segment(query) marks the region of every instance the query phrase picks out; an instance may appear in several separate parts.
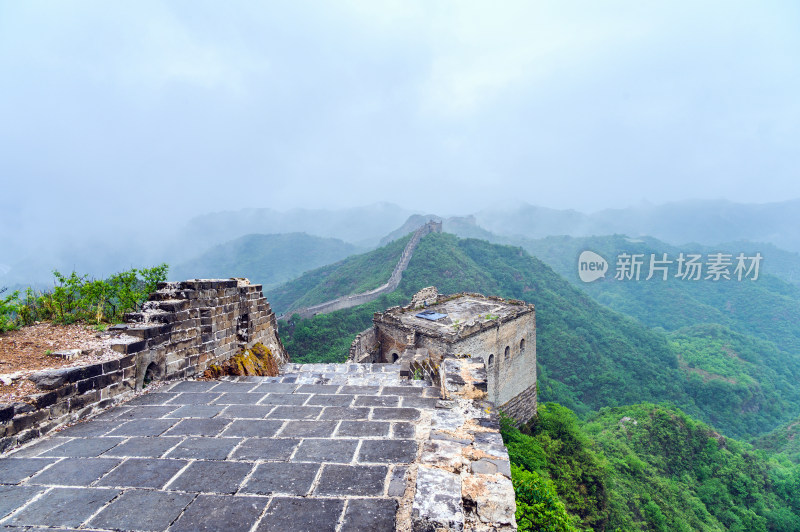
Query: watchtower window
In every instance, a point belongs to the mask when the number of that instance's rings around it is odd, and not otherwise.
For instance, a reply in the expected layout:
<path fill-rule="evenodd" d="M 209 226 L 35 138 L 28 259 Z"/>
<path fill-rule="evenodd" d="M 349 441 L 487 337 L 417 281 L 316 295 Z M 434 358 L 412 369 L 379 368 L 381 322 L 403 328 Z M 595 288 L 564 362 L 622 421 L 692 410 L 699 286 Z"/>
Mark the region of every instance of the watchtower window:
<path fill-rule="evenodd" d="M 490 354 L 488 358 L 488 365 L 490 368 L 493 367 L 494 363 L 494 354 Z"/>
<path fill-rule="evenodd" d="M 392 361 L 393 363 L 397 361 L 399 359 L 399 355 L 396 353 L 392 353 L 391 358 L 392 356 Z"/>
<path fill-rule="evenodd" d="M 525 340 L 524 338 L 520 340 L 519 348 L 520 346 L 520 354 L 523 354 L 525 350 Z"/>
<path fill-rule="evenodd" d="M 505 355 L 505 360 L 509 360 L 510 359 L 511 351 L 509 346 L 506 346 L 505 348 L 504 357 Z"/>

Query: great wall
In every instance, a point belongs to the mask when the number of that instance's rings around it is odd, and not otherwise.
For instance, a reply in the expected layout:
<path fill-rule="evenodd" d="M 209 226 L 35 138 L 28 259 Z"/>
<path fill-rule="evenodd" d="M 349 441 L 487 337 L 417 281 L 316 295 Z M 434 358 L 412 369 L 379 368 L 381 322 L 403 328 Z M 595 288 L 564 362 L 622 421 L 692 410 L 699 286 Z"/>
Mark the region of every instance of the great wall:
<path fill-rule="evenodd" d="M 441 232 L 442 226 L 442 221 L 431 221 L 418 228 L 412 235 L 394 269 L 387 283 L 375 289 L 361 293 L 341 297 L 315 305 L 290 310 L 279 319 L 283 320 L 287 319 L 292 315 L 297 314 L 302 318 L 309 318 L 319 314 L 324 314 L 360 305 L 373 301 L 382 295 L 389 293 L 396 290 L 419 242 L 425 236 L 433 232 Z"/>
<path fill-rule="evenodd" d="M 376 314 L 373 334 L 366 331 L 354 342 L 350 362 L 342 364 L 292 364 L 277 335 L 277 322 L 259 286 L 242 279 L 163 282 L 142 309 L 118 327 L 117 360 L 81 367 L 42 371 L 31 377 L 40 390 L 22 402 L 0 406 L 0 525 L 7 527 L 90 528 L 94 530 L 295 530 L 516 531 L 515 502 L 508 455 L 499 432 L 498 404 L 522 422 L 535 410 L 535 315 L 532 305 L 475 294 L 440 295 L 430 288 L 420 292 L 408 306 Z M 210 368 L 217 368 L 252 346 L 260 346 L 277 372 L 271 375 L 194 379 Z M 387 286 L 398 281 L 421 237 L 438 228 L 430 223 L 413 235 Z M 451 315 L 439 323 L 417 316 L 427 307 Z"/>

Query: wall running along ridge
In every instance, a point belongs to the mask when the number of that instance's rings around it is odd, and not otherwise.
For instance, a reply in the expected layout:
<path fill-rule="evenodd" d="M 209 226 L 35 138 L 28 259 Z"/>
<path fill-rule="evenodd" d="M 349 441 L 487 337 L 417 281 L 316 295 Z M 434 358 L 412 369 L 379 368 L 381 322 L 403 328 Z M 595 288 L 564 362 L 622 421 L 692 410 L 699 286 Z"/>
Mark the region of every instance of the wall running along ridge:
<path fill-rule="evenodd" d="M 353 295 L 345 296 L 316 305 L 287 311 L 281 318 L 282 320 L 296 314 L 305 319 L 310 318 L 318 314 L 324 314 L 368 303 L 385 294 L 390 293 L 397 289 L 402 278 L 402 274 L 407 268 L 415 249 L 423 237 L 434 232 L 440 233 L 442 229 L 442 222 L 430 221 L 415 231 L 413 235 L 407 244 L 387 283 L 373 290 Z"/>
<path fill-rule="evenodd" d="M 259 343 L 266 347 L 279 366 L 287 362 L 288 357 L 278 337 L 276 318 L 263 295 L 261 285 L 252 285 L 245 279 L 193 280 L 169 283 L 159 283 L 157 291 L 151 294 L 142 311 L 126 315 L 126 323 L 110 328 L 123 333 L 111 347 L 121 355 L 118 359 L 85 366 L 43 370 L 32 374 L 29 379 L 35 383 L 39 392 L 13 404 L 0 404 L 0 453 L 126 399 L 150 381 L 176 379 L 202 374 L 211 364 L 222 365 L 243 349 L 248 349 Z"/>

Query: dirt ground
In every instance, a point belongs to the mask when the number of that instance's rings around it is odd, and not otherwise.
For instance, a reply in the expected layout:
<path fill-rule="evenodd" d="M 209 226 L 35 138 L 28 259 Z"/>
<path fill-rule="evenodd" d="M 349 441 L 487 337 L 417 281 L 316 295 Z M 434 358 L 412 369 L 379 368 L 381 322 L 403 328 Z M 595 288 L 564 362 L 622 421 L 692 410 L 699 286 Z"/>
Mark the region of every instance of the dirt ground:
<path fill-rule="evenodd" d="M 0 376 L 13 380 L 12 384 L 8 385 L 0 381 L 0 404 L 22 400 L 24 396 L 36 392 L 36 386 L 24 377 L 37 370 L 70 366 L 81 366 L 101 361 L 110 360 L 121 356 L 110 348 L 110 335 L 99 332 L 92 327 L 80 324 L 64 325 L 56 325 L 49 323 L 43 323 L 0 334 Z M 69 349 L 81 349 L 84 355 L 69 361 L 51 356 L 47 353 Z"/>

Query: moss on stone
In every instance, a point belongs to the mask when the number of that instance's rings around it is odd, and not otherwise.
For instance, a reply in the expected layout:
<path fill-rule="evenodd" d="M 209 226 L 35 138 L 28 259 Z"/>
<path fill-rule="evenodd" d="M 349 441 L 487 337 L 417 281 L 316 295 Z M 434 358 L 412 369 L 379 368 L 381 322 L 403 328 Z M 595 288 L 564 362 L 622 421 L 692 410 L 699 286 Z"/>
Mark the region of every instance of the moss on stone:
<path fill-rule="evenodd" d="M 277 376 L 279 371 L 278 363 L 271 350 L 259 342 L 249 349 L 244 349 L 240 352 L 221 365 L 211 364 L 204 373 L 204 377 L 211 378 L 215 378 L 226 375 L 231 376 Z"/>

